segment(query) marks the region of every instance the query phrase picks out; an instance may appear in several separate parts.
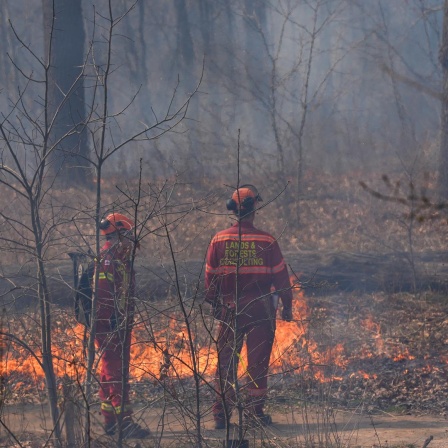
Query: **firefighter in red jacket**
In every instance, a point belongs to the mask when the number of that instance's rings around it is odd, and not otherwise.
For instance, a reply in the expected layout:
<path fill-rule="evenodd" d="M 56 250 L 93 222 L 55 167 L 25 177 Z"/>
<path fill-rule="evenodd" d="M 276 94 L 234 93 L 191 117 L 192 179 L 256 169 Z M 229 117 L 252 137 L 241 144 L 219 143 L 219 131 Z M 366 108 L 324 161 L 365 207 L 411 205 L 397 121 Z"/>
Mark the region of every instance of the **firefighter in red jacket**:
<path fill-rule="evenodd" d="M 216 388 L 218 392 L 213 408 L 213 413 L 216 429 L 224 429 L 235 404 L 235 376 L 244 336 L 246 337 L 247 355 L 247 384 L 241 389 L 245 396 L 244 413 L 251 424 L 268 425 L 272 423 L 271 417 L 263 412 L 263 408 L 267 393 L 267 379 L 269 364 L 275 333 L 276 304 L 271 295 L 271 286 L 282 299 L 282 319 L 288 321 L 292 320 L 292 294 L 288 271 L 278 244 L 275 238 L 269 234 L 254 227 L 255 209 L 258 202 L 262 200 L 256 188 L 252 185 L 243 185 L 234 192 L 231 199 L 227 200 L 227 208 L 235 214 L 237 221 L 233 226 L 216 234 L 212 240 L 207 253 L 205 279 L 206 301 L 212 305 L 215 318 L 220 321 L 217 344 L 218 356 L 218 367 L 216 373 Z"/>
<path fill-rule="evenodd" d="M 151 432 L 133 421 L 129 397 L 129 373 L 131 334 L 133 324 L 135 276 L 130 262 L 134 251 L 133 234 L 134 222 L 125 215 L 118 213 L 112 213 L 102 220 L 99 225 L 101 234 L 105 236 L 106 242 L 102 248 L 97 266 L 98 276 L 95 339 L 96 346 L 101 358 L 100 385 L 99 394 L 101 402 L 101 411 L 104 418 L 106 434 L 113 435 L 118 431 L 118 424 L 121 423 L 122 438 L 146 438 Z"/>

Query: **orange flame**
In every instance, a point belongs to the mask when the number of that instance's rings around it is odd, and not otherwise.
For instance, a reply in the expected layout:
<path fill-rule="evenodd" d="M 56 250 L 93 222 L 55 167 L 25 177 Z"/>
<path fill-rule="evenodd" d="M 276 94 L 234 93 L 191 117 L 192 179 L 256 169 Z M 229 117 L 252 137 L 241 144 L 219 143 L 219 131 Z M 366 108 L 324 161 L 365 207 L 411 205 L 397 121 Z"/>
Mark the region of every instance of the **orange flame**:
<path fill-rule="evenodd" d="M 136 324 L 132 338 L 130 376 L 133 381 L 149 380 L 156 381 L 169 377 L 190 378 L 195 370 L 205 377 L 213 377 L 217 364 L 217 354 L 214 346 L 208 343 L 208 333 L 201 335 L 201 329 L 197 330 L 190 342 L 187 326 L 173 315 L 165 328 L 154 333 L 148 340 L 147 328 Z M 336 375 L 347 368 L 351 354 L 346 352 L 344 345 L 340 343 L 324 348 L 310 337 L 309 321 L 311 317 L 307 305 L 307 301 L 300 289 L 294 288 L 293 322 L 282 322 L 280 312 L 277 318 L 277 327 L 271 359 L 271 374 L 307 373 L 317 380 L 323 382 L 343 379 Z M 56 327 L 53 331 L 55 372 L 58 378 L 67 375 L 81 383 L 85 375 L 84 340 L 84 327 L 79 324 L 71 328 L 66 324 L 66 328 Z M 8 352 L 5 347 L 2 363 L 3 371 L 9 374 L 15 372 L 20 373 L 15 381 L 21 381 L 26 377 L 32 378 L 36 382 L 43 380 L 43 373 L 38 361 L 33 357 L 23 347 L 14 345 Z M 361 326 L 370 335 L 374 350 L 364 347 L 357 351 L 357 358 L 362 360 L 378 355 L 389 354 L 390 358 L 396 361 L 415 358 L 408 351 L 398 346 L 386 349 L 386 345 L 381 333 L 381 326 L 373 320 L 372 315 L 361 321 Z M 247 353 L 244 346 L 238 373 L 243 377 L 247 367 Z M 350 375 L 366 379 L 375 379 L 376 375 L 360 370 Z M 193 358 L 196 364 L 193 370 Z M 36 350 L 37 343 L 32 348 Z"/>

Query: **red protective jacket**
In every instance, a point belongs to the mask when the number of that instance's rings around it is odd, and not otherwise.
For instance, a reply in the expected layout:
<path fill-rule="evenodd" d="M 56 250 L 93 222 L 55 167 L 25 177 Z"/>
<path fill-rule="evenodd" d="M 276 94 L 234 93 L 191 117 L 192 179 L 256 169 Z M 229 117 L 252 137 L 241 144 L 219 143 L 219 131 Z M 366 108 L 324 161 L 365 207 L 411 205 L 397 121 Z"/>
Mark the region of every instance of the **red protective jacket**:
<path fill-rule="evenodd" d="M 212 240 L 208 249 L 205 275 L 206 301 L 214 305 L 221 300 L 223 304 L 231 307 L 236 304 L 235 297 L 238 288 L 238 307 L 241 309 L 261 298 L 269 298 L 272 284 L 281 297 L 283 305 L 287 308 L 292 308 L 292 294 L 287 267 L 276 239 L 268 233 L 255 228 L 251 222 L 242 221 L 225 230 L 218 232 Z"/>
<path fill-rule="evenodd" d="M 115 317 L 118 318 L 127 311 L 129 318 L 129 312 L 132 315 L 134 305 L 130 298 L 134 296 L 135 282 L 135 274 L 131 272 L 131 268 L 129 259 L 129 255 L 120 253 L 117 246 L 114 247 L 112 242 L 107 241 L 101 249 L 100 261 L 97 266 L 99 272 L 99 276 L 97 292 L 97 320 L 108 320 Z"/>
<path fill-rule="evenodd" d="M 132 415 L 132 409 L 130 405 L 128 376 L 129 372 L 131 337 L 134 309 L 134 293 L 135 277 L 130 264 L 129 255 L 121 252 L 118 245 L 108 241 L 102 248 L 99 262 L 96 267 L 99 276 L 97 292 L 97 313 L 95 342 L 101 356 L 100 387 L 99 394 L 101 401 L 101 410 L 107 424 L 115 424 L 118 415 L 127 416 Z M 123 382 L 123 374 L 126 376 Z M 120 406 L 124 403 L 124 409 Z"/>

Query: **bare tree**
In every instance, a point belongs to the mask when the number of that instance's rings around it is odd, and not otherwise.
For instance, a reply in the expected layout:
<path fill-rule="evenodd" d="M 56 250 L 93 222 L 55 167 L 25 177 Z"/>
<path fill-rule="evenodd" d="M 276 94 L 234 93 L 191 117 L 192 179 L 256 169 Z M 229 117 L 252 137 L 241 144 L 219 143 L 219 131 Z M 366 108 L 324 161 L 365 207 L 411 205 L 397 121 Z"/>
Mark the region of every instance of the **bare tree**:
<path fill-rule="evenodd" d="M 58 182 L 71 186 L 84 184 L 91 179 L 85 157 L 89 154 L 89 149 L 85 125 L 86 113 L 84 82 L 85 36 L 81 2 L 67 2 L 59 0 L 42 0 L 44 27 L 44 36 L 46 52 L 48 97 L 47 108 L 48 120 L 52 125 L 49 137 L 51 144 L 56 144 L 55 149 L 50 157 L 53 173 L 57 174 L 61 171 L 62 176 L 58 176 Z"/>
<path fill-rule="evenodd" d="M 260 104 L 269 120 L 269 132 L 274 138 L 276 163 L 275 172 L 276 185 L 281 186 L 285 178 L 295 178 L 295 189 L 289 193 L 293 195 L 296 208 L 295 224 L 300 225 L 300 199 L 303 195 L 303 175 L 306 163 L 307 150 L 306 127 L 310 119 L 311 109 L 314 113 L 321 102 L 320 99 L 333 74 L 344 58 L 350 52 L 350 47 L 341 49 L 335 55 L 326 68 L 317 75 L 317 67 L 322 65 L 322 58 L 325 57 L 324 34 L 332 34 L 332 41 L 339 42 L 340 38 L 332 28 L 332 22 L 342 14 L 343 2 L 335 2 L 331 4 L 322 0 L 310 3 L 292 2 L 282 2 L 270 9 L 277 32 L 272 36 L 268 33 L 261 20 L 256 20 L 252 16 L 248 22 L 260 38 L 265 62 L 263 70 L 269 70 L 269 77 L 265 77 L 265 89 L 260 88 L 260 84 L 247 70 L 251 95 Z"/>
<path fill-rule="evenodd" d="M 21 92 L 8 114 L 3 114 L 0 124 L 0 135 L 4 147 L 0 168 L 2 174 L 0 182 L 9 194 L 14 194 L 21 198 L 21 220 L 16 216 L 17 209 L 4 210 L 1 215 L 4 231 L 0 237 L 5 249 L 22 252 L 35 266 L 36 296 L 39 308 L 41 339 L 41 354 L 40 363 L 44 371 L 55 440 L 57 444 L 61 444 L 61 437 L 57 399 L 56 381 L 53 362 L 51 322 L 51 305 L 52 301 L 49 291 L 46 259 L 53 240 L 56 227 L 60 222 L 60 217 L 54 215 L 49 218 L 44 211 L 48 205 L 48 194 L 51 184 L 48 179 L 49 164 L 48 160 L 52 150 L 48 142 L 49 130 L 39 116 L 33 116 L 23 103 L 28 91 Z M 25 149 L 31 150 L 33 163 L 30 165 L 22 154 Z M 33 84 L 42 81 L 28 75 L 28 87 L 31 91 Z M 24 47 L 36 60 L 40 60 L 30 46 Z M 31 136 L 35 133 L 40 136 L 39 142 Z M 42 70 L 45 74 L 45 67 L 42 63 Z"/>
<path fill-rule="evenodd" d="M 50 436 L 58 446 L 62 445 L 61 422 L 58 407 L 57 381 L 54 365 L 54 347 L 52 327 L 53 298 L 49 286 L 51 261 L 63 246 L 61 235 L 74 223 L 88 219 L 98 224 L 103 213 L 112 204 L 103 204 L 102 192 L 103 173 L 106 163 L 116 154 L 136 142 L 159 138 L 170 131 L 186 117 L 191 96 L 195 90 L 175 107 L 176 93 L 175 88 L 167 111 L 159 118 L 155 115 L 152 123 L 142 123 L 139 130 L 124 136 L 111 135 L 110 123 L 116 123 L 132 105 L 137 91 L 123 110 L 112 111 L 111 104 L 110 78 L 113 74 L 113 46 L 122 20 L 133 8 L 116 15 L 111 1 L 104 12 L 94 17 L 106 31 L 104 35 L 105 49 L 98 59 L 90 59 L 89 83 L 93 93 L 87 121 L 75 112 L 69 99 L 77 96 L 81 87 L 79 82 L 86 72 L 87 64 L 83 63 L 75 79 L 61 91 L 62 95 L 59 105 L 55 108 L 50 92 L 53 80 L 50 75 L 52 69 L 51 62 L 45 63 L 32 46 L 23 41 L 17 32 L 12 28 L 23 49 L 39 68 L 38 72 L 28 72 L 20 68 L 20 59 L 13 62 L 25 85 L 7 111 L 3 113 L 0 123 L 0 134 L 2 145 L 0 164 L 0 183 L 6 194 L 16 197 L 15 204 L 0 213 L 2 228 L 0 239 L 4 251 L 22 254 L 22 263 L 35 265 L 34 286 L 39 313 L 40 344 L 36 349 L 14 334 L 14 328 L 3 332 L 9 340 L 27 350 L 36 360 L 44 373 L 51 418 Z M 55 170 L 56 153 L 69 156 L 73 148 L 61 150 L 61 144 L 72 135 L 78 136 L 81 127 L 83 132 L 88 129 L 93 142 L 93 155 L 76 153 L 81 158 L 82 166 L 95 170 L 97 189 L 92 201 L 79 208 L 73 210 L 61 201 L 56 188 L 65 170 L 60 164 Z M 94 329 L 90 335 L 84 396 L 86 405 L 85 440 L 90 440 L 90 408 L 95 356 Z M 59 115 L 71 117 L 57 131 Z M 95 254 L 100 252 L 98 225 L 96 231 Z M 37 99 L 38 107 L 29 108 L 30 99 Z M 50 43 L 48 61 L 52 61 L 51 52 L 53 48 Z M 86 236 L 80 231 L 81 242 L 86 242 Z M 92 47 L 97 44 L 95 34 L 92 38 Z M 54 20 L 51 33 L 57 28 Z M 15 284 L 14 289 L 26 287 Z M 95 311 L 95 295 L 92 306 Z M 95 322 L 95 312 L 91 318 Z"/>
<path fill-rule="evenodd" d="M 441 133 L 440 152 L 439 175 L 439 192 L 442 199 L 447 200 L 448 198 L 448 1 L 445 0 L 443 10 L 443 24 L 442 41 L 440 47 L 440 61 L 442 68 L 443 74 L 441 102 Z"/>
<path fill-rule="evenodd" d="M 134 143 L 157 139 L 171 131 L 186 117 L 191 97 L 195 94 L 197 86 L 178 107 L 172 106 L 177 99 L 175 89 L 168 110 L 159 118 L 156 114 L 152 123 L 142 123 L 137 131 L 127 134 L 111 136 L 110 121 L 118 123 L 127 111 L 131 110 L 138 92 L 133 95 L 123 109 L 114 112 L 110 99 L 112 95 L 111 84 L 111 79 L 114 75 L 113 49 L 116 41 L 120 35 L 119 30 L 124 18 L 134 9 L 134 4 L 124 11 L 116 12 L 113 3 L 109 1 L 105 12 L 99 13 L 95 16 L 95 26 L 105 30 L 102 35 L 102 41 L 104 52 L 100 57 L 92 59 L 91 64 L 93 70 L 89 78 L 94 93 L 90 107 L 90 119 L 87 125 L 93 144 L 92 155 L 86 159 L 96 172 L 96 190 L 93 213 L 94 220 L 97 224 L 94 253 L 99 255 L 100 251 L 99 223 L 105 206 L 103 203 L 102 186 L 105 166 L 112 157 Z M 86 401 L 84 438 L 88 441 L 91 428 L 90 417 L 90 405 L 92 398 L 92 387 L 94 383 L 96 306 L 97 298 L 94 293 L 92 304 L 92 323 L 88 344 L 86 377 L 84 395 Z M 138 214 L 138 200 L 134 205 L 134 213 Z M 98 281 L 98 272 L 94 280 L 94 292 Z M 92 36 L 93 47 L 95 47 L 96 35 Z"/>

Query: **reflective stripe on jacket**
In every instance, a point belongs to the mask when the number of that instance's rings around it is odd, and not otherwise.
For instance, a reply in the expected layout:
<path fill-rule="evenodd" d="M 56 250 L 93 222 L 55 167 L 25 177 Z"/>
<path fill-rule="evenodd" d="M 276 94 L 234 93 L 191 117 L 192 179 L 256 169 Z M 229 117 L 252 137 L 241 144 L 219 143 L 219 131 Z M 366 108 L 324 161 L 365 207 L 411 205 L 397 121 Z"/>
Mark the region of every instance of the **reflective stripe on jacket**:
<path fill-rule="evenodd" d="M 110 319 L 113 314 L 117 311 L 123 313 L 129 305 L 129 298 L 134 296 L 135 275 L 131 272 L 131 268 L 129 260 L 121 258 L 119 252 L 109 240 L 104 245 L 101 250 L 100 260 L 96 267 L 99 271 L 98 275 L 97 302 L 97 317 L 100 319 Z M 127 311 L 132 313 L 133 309 L 133 304 L 131 304 L 131 308 Z"/>
<path fill-rule="evenodd" d="M 236 280 L 238 278 L 238 305 L 246 305 L 257 299 L 270 296 L 271 285 L 278 291 L 284 305 L 290 307 L 292 303 L 292 295 L 287 267 L 276 239 L 268 233 L 255 228 L 251 222 L 242 221 L 225 230 L 217 233 L 212 240 L 208 249 L 205 274 L 206 302 L 213 303 L 221 299 L 226 304 L 235 304 Z"/>

